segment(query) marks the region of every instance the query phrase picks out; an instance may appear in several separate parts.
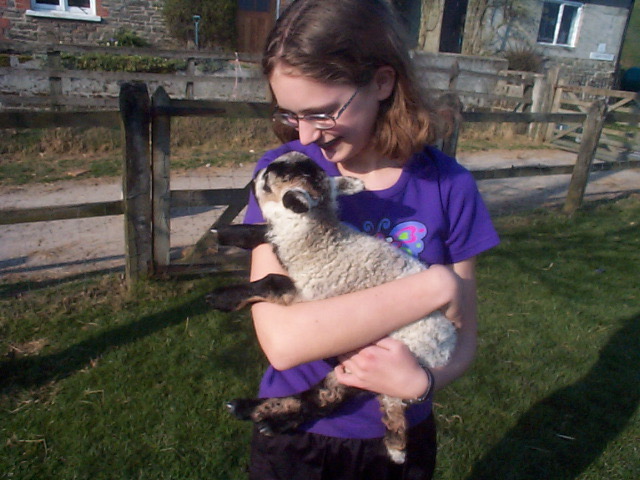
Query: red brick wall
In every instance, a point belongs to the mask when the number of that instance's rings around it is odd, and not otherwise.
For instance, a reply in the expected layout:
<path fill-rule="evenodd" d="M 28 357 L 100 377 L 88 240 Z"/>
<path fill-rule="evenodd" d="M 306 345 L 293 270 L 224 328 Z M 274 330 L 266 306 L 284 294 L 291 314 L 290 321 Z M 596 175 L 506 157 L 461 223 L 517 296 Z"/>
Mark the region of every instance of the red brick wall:
<path fill-rule="evenodd" d="M 16 0 L 15 3 L 15 7 L 19 10 L 26 10 L 31 9 L 31 4 L 30 0 Z M 5 4 L 7 3 L 5 0 Z"/>
<path fill-rule="evenodd" d="M 9 30 L 11 23 L 9 19 L 3 18 L 0 17 L 0 41 L 4 41 L 8 40 L 5 34 L 5 32 Z M 2 6 L 2 2 L 0 2 L 0 6 Z"/>
<path fill-rule="evenodd" d="M 107 8 L 103 7 L 102 2 L 101 0 L 96 0 L 96 14 L 101 17 L 107 17 L 109 16 L 109 12 Z"/>

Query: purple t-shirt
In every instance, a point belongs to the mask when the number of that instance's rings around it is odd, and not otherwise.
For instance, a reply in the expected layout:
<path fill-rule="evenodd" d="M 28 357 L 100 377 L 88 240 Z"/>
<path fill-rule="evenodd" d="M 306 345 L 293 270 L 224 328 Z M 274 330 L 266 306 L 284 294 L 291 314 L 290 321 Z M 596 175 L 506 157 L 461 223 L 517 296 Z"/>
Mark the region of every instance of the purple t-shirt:
<path fill-rule="evenodd" d="M 426 147 L 422 152 L 413 156 L 406 164 L 398 181 L 390 188 L 378 191 L 364 191 L 354 195 L 339 197 L 340 219 L 361 231 L 382 238 L 417 257 L 427 265 L 456 263 L 472 257 L 497 245 L 499 239 L 471 174 L 453 159 L 430 147 Z M 378 403 L 373 395 L 363 395 L 347 403 L 331 416 L 303 425 L 302 430 L 329 436 L 347 438 L 375 438 L 385 435 Z M 304 391 L 320 381 L 336 364 L 335 358 L 307 363 L 281 372 L 269 366 L 260 385 L 259 397 L 280 397 Z M 296 150 L 307 155 L 331 176 L 340 175 L 336 165 L 326 160 L 318 146 L 314 144 L 303 146 L 297 140 L 266 153 L 257 163 L 256 172 L 284 153 Z M 427 418 L 431 410 L 431 402 L 409 407 L 408 414 L 410 424 L 414 425 Z M 246 224 L 265 222 L 253 194 L 250 199 L 245 219 Z"/>

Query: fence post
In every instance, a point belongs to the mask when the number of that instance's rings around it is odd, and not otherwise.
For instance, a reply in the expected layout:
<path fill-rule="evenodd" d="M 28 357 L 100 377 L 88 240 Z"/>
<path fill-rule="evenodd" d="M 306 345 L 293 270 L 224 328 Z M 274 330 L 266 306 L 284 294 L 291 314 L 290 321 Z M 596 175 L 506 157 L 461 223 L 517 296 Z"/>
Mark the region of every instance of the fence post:
<path fill-rule="evenodd" d="M 49 75 L 49 93 L 52 110 L 59 110 L 59 106 L 63 95 L 62 82 L 62 78 L 56 75 Z M 57 50 L 47 50 L 46 62 L 47 68 L 56 71 L 60 70 L 62 68 L 61 57 L 61 52 Z"/>
<path fill-rule="evenodd" d="M 562 104 L 563 88 L 564 83 L 560 78 L 555 84 L 551 86 L 550 91 L 551 89 L 550 95 L 552 95 L 549 109 L 550 113 L 559 113 L 561 108 L 560 108 Z M 542 140 L 546 141 L 552 138 L 556 127 L 555 123 L 549 122 L 546 129 L 543 129 L 544 133 Z"/>
<path fill-rule="evenodd" d="M 445 154 L 452 157 L 456 157 L 457 146 L 462 118 L 463 105 L 458 95 L 454 93 L 446 93 L 439 97 L 437 102 L 440 109 L 440 113 L 448 122 L 448 126 L 447 131 L 445 131 L 441 140 L 442 144 L 440 149 Z"/>
<path fill-rule="evenodd" d="M 195 58 L 188 58 L 187 63 L 187 68 L 186 72 L 188 76 L 195 76 L 196 67 Z M 190 100 L 194 99 L 194 81 L 187 81 L 185 94 L 185 98 Z"/>
<path fill-rule="evenodd" d="M 123 190 L 124 202 L 125 237 L 125 269 L 127 282 L 130 288 L 137 280 L 149 277 L 152 267 L 152 252 L 151 223 L 152 219 L 151 200 L 151 176 L 149 144 L 150 134 L 150 102 L 146 84 L 139 82 L 128 82 L 121 85 L 119 97 L 120 112 L 124 128 L 125 144 Z"/>
<path fill-rule="evenodd" d="M 581 206 L 588 181 L 590 169 L 597 150 L 598 145 L 604 124 L 606 112 L 606 104 L 604 100 L 597 100 L 590 107 L 585 121 L 583 125 L 583 130 L 577 159 L 573 171 L 567 195 L 563 209 L 564 213 L 571 215 Z"/>
<path fill-rule="evenodd" d="M 448 86 L 448 90 L 452 91 L 456 90 L 457 86 L 458 79 L 460 74 L 460 69 L 458 61 L 455 59 L 450 68 Z"/>
<path fill-rule="evenodd" d="M 158 87 L 152 97 L 151 136 L 152 147 L 151 151 L 152 159 L 152 203 L 153 213 L 152 232 L 154 269 L 158 267 L 161 269 L 169 265 L 170 261 L 170 202 L 171 198 L 170 185 L 170 150 L 171 116 L 157 113 L 156 107 L 169 106 L 171 102 L 170 98 L 163 87 Z"/>

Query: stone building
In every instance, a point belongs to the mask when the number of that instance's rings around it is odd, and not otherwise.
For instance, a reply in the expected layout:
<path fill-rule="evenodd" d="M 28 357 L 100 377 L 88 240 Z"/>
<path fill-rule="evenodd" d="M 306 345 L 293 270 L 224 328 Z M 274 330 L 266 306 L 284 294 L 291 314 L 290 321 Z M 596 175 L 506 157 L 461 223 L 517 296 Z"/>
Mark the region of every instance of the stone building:
<path fill-rule="evenodd" d="M 401 10 L 412 34 L 416 49 L 429 52 L 444 52 L 474 55 L 503 56 L 510 52 L 530 52 L 538 56 L 543 61 L 542 68 L 559 64 L 570 82 L 606 86 L 611 84 L 618 66 L 619 58 L 634 1 L 630 0 L 448 0 L 393 0 Z"/>
<path fill-rule="evenodd" d="M 563 66 L 563 74 L 572 83 L 611 86 L 617 69 L 621 49 L 634 0 L 389 0 L 399 8 L 412 36 L 417 51 L 457 53 L 465 55 L 504 56 L 509 52 L 530 51 L 542 60 L 542 69 L 555 64 Z M 132 31 L 156 48 L 183 48 L 168 33 L 162 17 L 163 0 L 0 0 L 0 42 L 34 42 L 41 44 L 95 45 L 106 42 L 120 29 Z M 293 0 L 238 0 L 237 25 L 239 52 L 259 53 L 270 28 L 278 15 Z"/>
<path fill-rule="evenodd" d="M 167 33 L 162 16 L 162 1 L 154 0 L 0 0 L 0 42 L 33 42 L 41 44 L 95 45 L 113 38 L 118 30 L 123 29 L 134 32 L 154 46 L 161 47 L 176 46 Z"/>

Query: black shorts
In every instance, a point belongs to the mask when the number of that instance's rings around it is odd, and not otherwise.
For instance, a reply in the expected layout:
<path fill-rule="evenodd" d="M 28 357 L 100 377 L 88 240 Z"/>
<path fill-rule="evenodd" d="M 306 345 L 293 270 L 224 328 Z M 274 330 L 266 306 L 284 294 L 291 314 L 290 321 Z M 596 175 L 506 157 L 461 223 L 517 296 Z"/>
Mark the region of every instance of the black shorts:
<path fill-rule="evenodd" d="M 250 480 L 427 480 L 432 478 L 436 460 L 436 433 L 435 422 L 432 414 L 428 419 L 410 429 L 407 451 L 407 458 L 404 464 L 398 466 L 389 459 L 381 439 L 350 439 L 330 437 L 304 432 L 281 434 L 271 437 L 264 436 L 255 430 L 251 441 Z"/>

